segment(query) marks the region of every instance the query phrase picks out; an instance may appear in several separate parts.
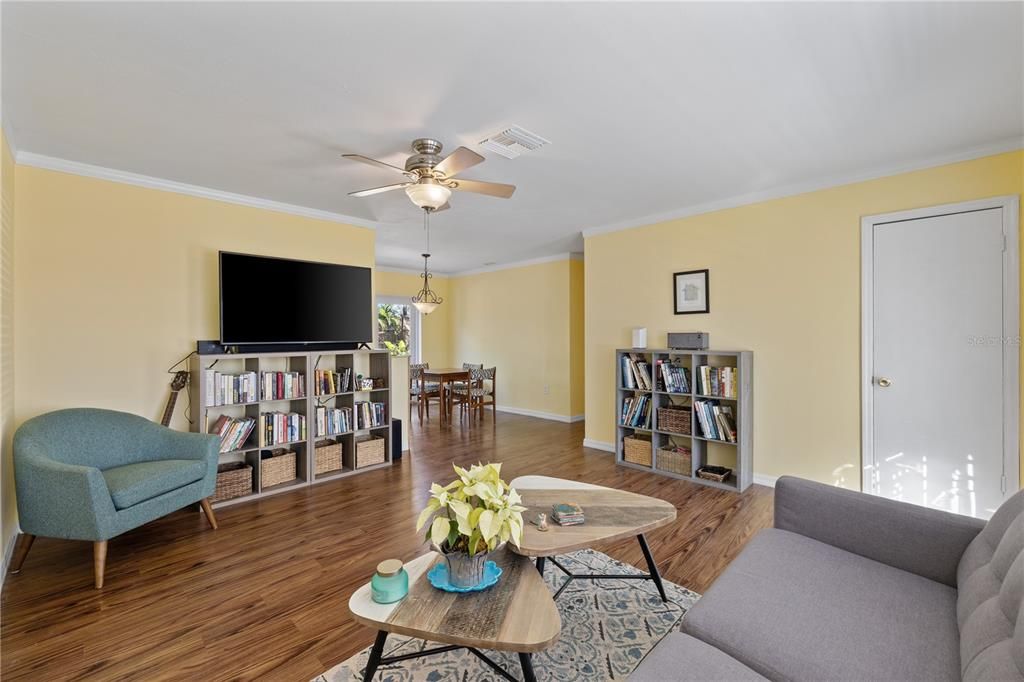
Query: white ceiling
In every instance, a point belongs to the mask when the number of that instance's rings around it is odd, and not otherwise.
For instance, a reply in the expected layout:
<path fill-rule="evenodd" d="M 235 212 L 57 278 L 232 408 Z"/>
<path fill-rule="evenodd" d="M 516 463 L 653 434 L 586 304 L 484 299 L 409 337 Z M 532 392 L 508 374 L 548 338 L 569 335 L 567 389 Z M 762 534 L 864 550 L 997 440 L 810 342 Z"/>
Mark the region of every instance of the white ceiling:
<path fill-rule="evenodd" d="M 1022 9 L 1021 3 L 771 4 L 568 3 L 561 4 L 37 3 L 2 2 L 3 122 L 19 150 L 328 211 L 374 223 L 379 228 L 378 263 L 416 268 L 422 248 L 421 216 L 401 192 L 354 200 L 345 193 L 395 181 L 390 173 L 340 159 L 341 152 L 360 153 L 401 165 L 413 137 L 436 136 L 450 149 L 469 146 L 513 123 L 552 140 L 551 146 L 511 161 L 493 154 L 464 176 L 519 185 L 511 201 L 456 192 L 451 209 L 432 221 L 433 263 L 443 273 L 582 249 L 581 229 L 629 223 L 743 195 L 864 175 L 1005 144 L 1024 135 Z"/>

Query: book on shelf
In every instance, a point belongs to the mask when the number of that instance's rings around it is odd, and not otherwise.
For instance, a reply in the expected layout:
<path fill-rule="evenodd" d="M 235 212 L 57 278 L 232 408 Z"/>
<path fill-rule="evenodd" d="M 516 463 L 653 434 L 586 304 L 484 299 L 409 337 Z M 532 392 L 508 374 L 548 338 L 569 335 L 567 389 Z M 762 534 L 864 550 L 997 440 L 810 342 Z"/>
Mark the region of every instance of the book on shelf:
<path fill-rule="evenodd" d="M 344 368 L 338 371 L 330 370 L 315 370 L 315 387 L 316 395 L 331 395 L 350 391 L 351 372 L 351 368 Z"/>
<path fill-rule="evenodd" d="M 650 365 L 643 357 L 635 353 L 630 353 L 622 356 L 622 367 L 623 387 L 628 389 L 651 390 L 652 388 Z"/>
<path fill-rule="evenodd" d="M 650 429 L 651 421 L 651 396 L 647 395 L 635 395 L 628 396 L 623 400 L 622 417 L 621 425 L 628 427 Z"/>
<path fill-rule="evenodd" d="M 260 415 L 260 447 L 264 447 L 302 440 L 306 440 L 306 416 L 298 413 L 271 412 Z"/>
<path fill-rule="evenodd" d="M 355 403 L 355 408 L 357 419 L 359 429 L 363 429 L 384 426 L 386 423 L 386 413 L 385 404 L 381 402 L 360 401 Z"/>
<path fill-rule="evenodd" d="M 737 436 L 735 415 L 731 406 L 727 405 L 721 405 L 715 400 L 694 400 L 694 412 L 697 416 L 701 431 L 705 438 L 735 443 Z"/>
<path fill-rule="evenodd" d="M 220 452 L 225 453 L 241 449 L 256 425 L 255 418 L 234 418 L 221 414 L 208 431 L 221 437 Z"/>
<path fill-rule="evenodd" d="M 715 367 L 704 365 L 698 368 L 700 382 L 699 391 L 702 395 L 709 395 L 732 398 L 737 398 L 737 371 L 735 367 Z"/>
<path fill-rule="evenodd" d="M 265 371 L 261 373 L 262 395 L 262 400 L 281 400 L 302 398 L 306 395 L 305 388 L 305 375 L 299 372 Z"/>
<path fill-rule="evenodd" d="M 256 372 L 245 372 L 237 374 L 228 374 L 206 368 L 203 372 L 205 399 L 205 407 L 250 403 L 258 401 L 258 385 Z"/>
<path fill-rule="evenodd" d="M 347 407 L 337 408 L 329 408 L 325 406 L 318 406 L 316 409 L 316 421 L 317 425 L 316 432 L 318 436 L 330 436 L 342 434 L 352 431 L 352 409 Z"/>
<path fill-rule="evenodd" d="M 690 385 L 689 372 L 687 368 L 664 360 L 658 360 L 656 363 L 656 376 L 658 376 L 658 390 L 662 390 L 670 393 L 690 393 Z"/>

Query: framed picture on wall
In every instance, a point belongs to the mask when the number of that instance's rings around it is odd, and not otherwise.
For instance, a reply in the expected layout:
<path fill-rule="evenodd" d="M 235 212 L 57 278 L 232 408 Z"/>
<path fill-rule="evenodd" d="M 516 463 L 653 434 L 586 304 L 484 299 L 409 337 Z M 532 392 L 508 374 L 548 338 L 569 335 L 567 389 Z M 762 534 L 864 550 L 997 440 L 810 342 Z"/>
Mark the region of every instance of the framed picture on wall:
<path fill-rule="evenodd" d="M 710 312 L 709 291 L 709 269 L 673 273 L 673 279 L 674 289 L 673 293 L 675 314 L 697 314 Z"/>

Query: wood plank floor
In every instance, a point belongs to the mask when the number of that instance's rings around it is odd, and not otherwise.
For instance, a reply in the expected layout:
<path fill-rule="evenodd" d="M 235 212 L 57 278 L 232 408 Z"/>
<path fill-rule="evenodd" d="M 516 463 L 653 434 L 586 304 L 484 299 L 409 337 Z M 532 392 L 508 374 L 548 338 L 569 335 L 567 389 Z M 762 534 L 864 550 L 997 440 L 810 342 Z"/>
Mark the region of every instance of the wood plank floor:
<path fill-rule="evenodd" d="M 544 474 L 617 487 L 669 500 L 679 509 L 676 523 L 649 534 L 650 544 L 666 579 L 703 592 L 755 532 L 772 524 L 772 490 L 756 485 L 741 495 L 614 466 L 612 455 L 582 448 L 583 424 L 565 424 L 500 413 L 496 427 L 439 427 L 436 419 L 413 432 L 412 453 L 393 467 L 217 511 L 220 529 L 212 532 L 200 513 L 183 511 L 110 540 L 105 589 L 93 590 L 91 543 L 37 539 L 20 574 L 8 576 L 0 600 L 0 672 L 4 680 L 118 679 L 253 679 L 308 680 L 372 643 L 373 633 L 355 623 L 347 613 L 347 599 L 353 590 L 368 579 L 378 561 L 392 556 L 408 561 L 427 549 L 413 527 L 431 481 L 451 480 L 451 463 L 502 462 L 505 480 L 524 474 Z M 637 567 L 644 565 L 637 543 L 631 540 L 596 547 Z"/>

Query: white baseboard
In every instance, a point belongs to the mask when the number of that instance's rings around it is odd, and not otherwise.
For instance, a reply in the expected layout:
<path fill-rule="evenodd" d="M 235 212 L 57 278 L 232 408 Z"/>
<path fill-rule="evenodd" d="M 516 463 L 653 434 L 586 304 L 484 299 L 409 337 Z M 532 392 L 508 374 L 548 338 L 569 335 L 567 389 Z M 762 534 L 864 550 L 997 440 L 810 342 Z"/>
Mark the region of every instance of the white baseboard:
<path fill-rule="evenodd" d="M 10 563 L 15 545 L 20 532 L 20 527 L 16 526 L 6 544 L 6 548 L 3 554 L 2 561 L 2 574 L 0 574 L 0 588 L 2 588 L 7 576 Z"/>
<path fill-rule="evenodd" d="M 755 473 L 753 475 L 753 483 L 774 488 L 779 477 Z"/>
<path fill-rule="evenodd" d="M 585 447 L 604 451 L 614 453 L 616 449 L 614 443 L 600 441 L 588 438 L 584 438 L 583 445 Z"/>
<path fill-rule="evenodd" d="M 532 417 L 565 423 L 572 423 L 584 420 L 584 415 L 578 415 L 570 416 L 509 406 L 503 406 L 499 405 L 496 409 L 500 412 Z"/>

